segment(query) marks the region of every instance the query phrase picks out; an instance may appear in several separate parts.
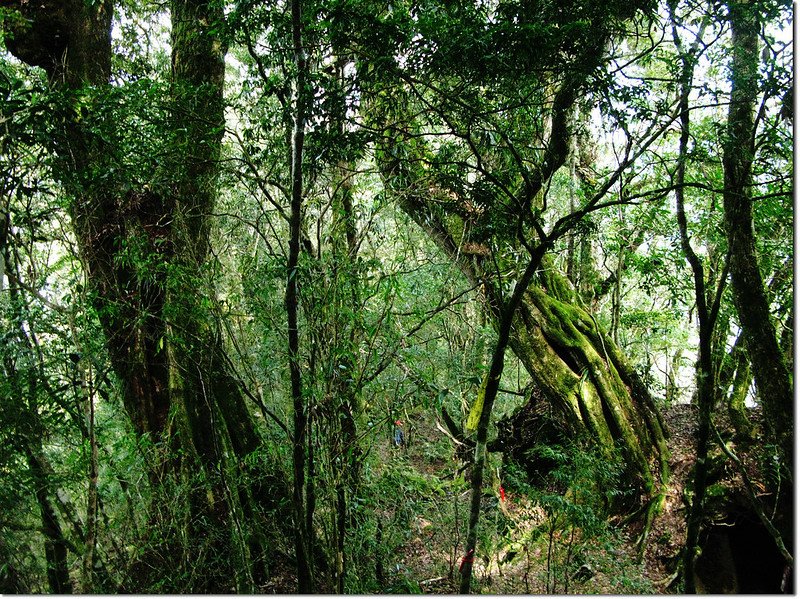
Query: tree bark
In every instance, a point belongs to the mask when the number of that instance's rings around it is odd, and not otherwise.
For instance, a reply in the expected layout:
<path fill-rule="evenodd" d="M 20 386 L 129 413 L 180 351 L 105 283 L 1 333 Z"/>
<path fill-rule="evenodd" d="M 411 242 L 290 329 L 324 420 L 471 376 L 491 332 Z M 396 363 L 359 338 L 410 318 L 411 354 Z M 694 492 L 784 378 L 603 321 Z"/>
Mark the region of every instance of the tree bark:
<path fill-rule="evenodd" d="M 725 402 L 730 420 L 735 430 L 737 442 L 741 444 L 751 443 L 754 439 L 754 426 L 745 403 L 752 381 L 752 375 L 750 365 L 744 345 L 744 335 L 740 333 L 729 352 L 718 361 L 720 364 L 718 378 L 719 388 Z"/>
<path fill-rule="evenodd" d="M 498 338 L 495 343 L 489 370 L 479 393 L 478 401 L 481 407 L 476 433 L 476 441 L 471 476 L 471 496 L 467 538 L 465 545 L 465 557 L 462 563 L 459 593 L 466 594 L 470 592 L 479 521 L 488 433 L 491 421 L 492 408 L 497 396 L 504 367 L 505 353 L 509 344 L 511 331 L 517 311 L 538 267 L 539 267 L 550 244 L 541 244 L 530 254 L 526 268 L 516 286 L 514 292 L 502 308 L 498 324 Z"/>
<path fill-rule="evenodd" d="M 559 297 L 559 283 L 565 282 L 560 273 L 550 272 L 546 281 L 531 286 L 522 303 L 510 345 L 531 376 L 534 383 L 560 412 L 566 415 L 576 431 L 586 431 L 598 446 L 609 452 L 620 445 L 626 455 L 627 473 L 647 498 L 656 493 L 669 474 L 664 426 L 650 394 L 635 371 L 610 337 L 602 331 L 590 314 L 568 300 L 572 293 Z"/>
<path fill-rule="evenodd" d="M 159 464 L 149 475 L 155 488 L 168 476 L 200 472 L 208 490 L 194 499 L 195 508 L 205 512 L 216 525 L 227 527 L 235 547 L 246 537 L 250 553 L 266 551 L 257 540 L 257 525 L 248 533 L 236 522 L 256 514 L 252 502 L 257 500 L 245 486 L 230 485 L 241 459 L 258 447 L 259 440 L 238 383 L 227 371 L 222 341 L 202 303 L 203 288 L 202 273 L 208 257 L 209 231 L 224 122 L 222 97 L 225 49 L 215 31 L 224 17 L 221 5 L 201 0 L 172 1 L 172 126 L 164 133 L 170 150 L 164 164 L 147 186 L 128 192 L 112 174 L 118 166 L 112 161 L 113 151 L 95 129 L 106 128 L 122 136 L 100 111 L 93 115 L 95 128 L 79 117 L 66 121 L 64 135 L 52 143 L 61 162 L 60 177 L 73 198 L 70 211 L 82 259 L 95 292 L 95 306 L 105 333 L 110 358 L 123 386 L 123 402 L 136 432 L 155 441 Z M 111 69 L 111 3 L 70 0 L 63 3 L 46 0 L 34 5 L 21 2 L 15 4 L 30 21 L 32 27 L 15 32 L 8 49 L 27 63 L 44 67 L 53 84 L 59 86 L 84 109 L 99 106 L 105 100 Z M 139 265 L 125 257 L 124 248 L 130 243 L 142 243 L 149 260 Z M 231 563 L 236 572 L 247 572 L 250 560 L 247 548 L 236 551 L 239 563 Z M 233 578 L 233 586 L 242 591 L 252 588 L 252 580 Z M 218 589 L 229 590 L 231 576 L 218 576 Z M 162 264 L 163 270 L 153 273 L 148 263 Z"/>
<path fill-rule="evenodd" d="M 758 9 L 753 3 L 739 0 L 731 0 L 728 4 L 732 38 L 731 79 L 731 97 L 728 114 L 726 139 L 723 150 L 724 188 L 723 196 L 725 226 L 729 246 L 731 282 L 734 300 L 760 400 L 764 409 L 765 423 L 770 440 L 777 445 L 782 463 L 782 496 L 777 499 L 785 509 L 780 509 L 778 527 L 787 542 L 793 537 L 793 508 L 792 503 L 794 452 L 794 403 L 792 379 L 779 345 L 759 264 L 754 235 L 751 190 L 753 182 L 752 169 L 755 156 L 755 108 L 759 90 L 759 60 L 758 39 L 761 28 Z"/>
<path fill-rule="evenodd" d="M 305 594 L 313 592 L 314 588 L 309 524 L 304 496 L 307 459 L 306 443 L 309 422 L 308 411 L 303 393 L 300 361 L 298 311 L 298 296 L 299 262 L 303 200 L 303 157 L 306 121 L 308 64 L 303 43 L 303 20 L 301 0 L 291 0 L 292 41 L 296 69 L 294 119 L 291 143 L 291 200 L 289 230 L 289 253 L 287 267 L 287 283 L 285 297 L 285 306 L 287 311 L 289 364 L 293 405 L 293 496 L 295 511 L 295 551 L 297 563 L 298 593 Z"/>
<path fill-rule="evenodd" d="M 695 372 L 697 388 L 698 422 L 696 437 L 696 456 L 693 481 L 693 496 L 687 519 L 687 528 L 683 559 L 684 575 L 684 589 L 686 593 L 696 594 L 695 571 L 696 551 L 705 514 L 705 498 L 709 471 L 708 462 L 713 412 L 716 398 L 716 382 L 712 351 L 712 344 L 719 304 L 708 305 L 706 276 L 703 264 L 691 245 L 685 208 L 684 186 L 690 134 L 689 100 L 695 65 L 692 49 L 684 52 L 677 30 L 673 13 L 673 38 L 678 49 L 681 67 L 680 92 L 680 116 L 681 134 L 679 139 L 678 160 L 675 176 L 676 213 L 682 250 L 693 276 L 695 303 L 699 324 L 698 358 Z M 727 276 L 724 271 L 715 297 L 719 298 Z M 699 41 L 705 28 L 704 23 L 696 36 Z"/>

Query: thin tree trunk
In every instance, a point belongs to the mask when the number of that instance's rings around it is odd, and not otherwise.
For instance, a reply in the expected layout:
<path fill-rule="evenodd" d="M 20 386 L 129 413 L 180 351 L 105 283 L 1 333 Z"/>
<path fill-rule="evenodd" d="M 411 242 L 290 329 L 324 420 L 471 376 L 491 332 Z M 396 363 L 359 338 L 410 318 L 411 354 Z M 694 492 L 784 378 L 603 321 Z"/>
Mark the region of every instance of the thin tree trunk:
<path fill-rule="evenodd" d="M 298 593 L 305 594 L 314 592 L 314 584 L 309 541 L 311 532 L 308 528 L 304 499 L 306 460 L 306 439 L 308 424 L 308 415 L 303 394 L 300 363 L 298 317 L 298 264 L 300 245 L 303 192 L 303 157 L 306 111 L 307 60 L 303 43 L 303 22 L 301 0 L 291 0 L 291 11 L 293 49 L 296 69 L 294 120 L 292 139 L 291 172 L 292 176 L 289 242 L 288 273 L 285 301 L 287 311 L 289 362 L 293 408 L 293 471 L 295 518 L 295 547 L 298 575 Z"/>
<path fill-rule="evenodd" d="M 332 233 L 334 268 L 334 316 L 337 342 L 343 346 L 332 384 L 334 397 L 336 421 L 333 428 L 340 437 L 334 445 L 340 454 L 334 463 L 339 465 L 334 476 L 336 481 L 337 523 L 337 593 L 344 593 L 347 568 L 345 549 L 347 536 L 351 521 L 347 497 L 356 495 L 360 477 L 361 456 L 358 444 L 356 416 L 358 412 L 358 391 L 356 384 L 358 363 L 356 352 L 356 334 L 360 327 L 359 303 L 360 295 L 354 269 L 358 252 L 350 175 L 346 164 L 340 164 L 338 169 L 340 181 L 334 200 L 334 215 L 332 225 Z"/>
<path fill-rule="evenodd" d="M 570 136 L 569 147 L 569 157 L 568 161 L 569 169 L 569 208 L 570 212 L 574 212 L 577 208 L 576 201 L 576 189 L 579 183 L 576 170 L 578 161 L 578 139 L 576 135 Z M 578 234 L 573 230 L 568 233 L 567 238 L 567 256 L 566 275 L 575 288 L 580 288 L 581 278 L 578 273 L 580 272 L 576 267 L 577 258 L 576 253 L 576 239 Z M 573 117 L 576 121 L 578 111 L 576 107 Z"/>
<path fill-rule="evenodd" d="M 81 391 L 86 408 L 87 441 L 89 445 L 89 462 L 86 521 L 86 538 L 82 569 L 82 590 L 83 594 L 93 592 L 94 586 L 94 579 L 95 555 L 97 536 L 98 512 L 98 454 L 95 430 L 95 416 L 94 395 L 91 386 L 91 365 L 87 365 L 81 361 L 78 365 Z"/>
<path fill-rule="evenodd" d="M 620 246 L 617 258 L 611 308 L 612 312 L 611 319 L 611 328 L 610 332 L 614 343 L 619 344 L 619 330 L 622 305 L 622 273 L 624 265 L 625 248 Z"/>
<path fill-rule="evenodd" d="M 530 256 L 527 266 L 507 303 L 503 306 L 498 329 L 498 338 L 495 344 L 489 369 L 485 383 L 481 388 L 477 401 L 480 402 L 481 410 L 476 432 L 476 443 L 471 475 L 471 495 L 468 528 L 459 592 L 467 595 L 470 590 L 479 523 L 484 469 L 486 457 L 486 446 L 493 405 L 498 393 L 500 382 L 504 368 L 505 351 L 509 344 L 511 330 L 517 310 L 549 245 L 541 243 Z"/>
<path fill-rule="evenodd" d="M 721 294 L 727 273 L 723 272 L 717 291 L 716 300 L 712 306 L 708 305 L 704 267 L 691 245 L 685 208 L 684 187 L 690 130 L 689 98 L 695 65 L 692 51 L 684 52 L 678 33 L 672 4 L 673 38 L 679 51 L 681 63 L 680 122 L 681 130 L 678 161 L 675 178 L 676 211 L 682 250 L 693 274 L 695 301 L 699 323 L 699 356 L 696 369 L 698 408 L 697 446 L 693 486 L 694 494 L 688 517 L 683 563 L 684 569 L 684 589 L 686 593 L 695 593 L 695 561 L 701 526 L 705 515 L 704 504 L 708 478 L 708 459 L 716 385 L 715 370 L 713 366 L 712 345 L 713 335 Z M 705 23 L 699 28 L 696 45 L 702 39 Z"/>
<path fill-rule="evenodd" d="M 39 383 L 37 370 L 29 366 L 26 378 L 27 384 L 23 384 L 23 375 L 11 358 L 5 358 L 3 365 L 3 372 L 17 401 L 20 409 L 25 415 L 25 428 L 22 434 L 22 449 L 27 461 L 42 524 L 47 577 L 51 594 L 72 594 L 73 588 L 69 573 L 68 554 L 68 544 L 50 497 L 50 487 L 52 483 L 52 472 L 43 458 L 42 437 L 42 424 L 40 420 L 37 399 Z M 33 354 L 33 347 L 26 330 L 25 323 L 29 323 L 26 307 L 16 286 L 12 285 L 9 290 L 9 295 L 16 322 L 18 340 L 26 352 Z M 6 245 L 0 248 L 3 255 L 2 268 L 0 278 L 7 273 L 11 273 L 12 264 L 16 271 L 16 280 L 19 281 L 19 265 L 11 256 Z"/>
<path fill-rule="evenodd" d="M 668 365 L 665 384 L 665 398 L 667 406 L 672 406 L 676 400 L 680 389 L 677 382 L 684 349 L 680 346 L 668 361 Z M 668 354 L 666 357 L 669 358 Z"/>

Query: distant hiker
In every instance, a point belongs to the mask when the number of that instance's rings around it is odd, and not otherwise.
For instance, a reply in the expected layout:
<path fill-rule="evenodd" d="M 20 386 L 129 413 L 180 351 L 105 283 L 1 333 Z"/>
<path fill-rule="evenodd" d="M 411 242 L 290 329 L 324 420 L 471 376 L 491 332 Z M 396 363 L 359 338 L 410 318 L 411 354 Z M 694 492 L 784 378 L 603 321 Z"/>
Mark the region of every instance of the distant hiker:
<path fill-rule="evenodd" d="M 401 448 L 405 446 L 405 435 L 402 429 L 402 420 L 396 420 L 394 424 L 393 438 L 395 447 Z"/>

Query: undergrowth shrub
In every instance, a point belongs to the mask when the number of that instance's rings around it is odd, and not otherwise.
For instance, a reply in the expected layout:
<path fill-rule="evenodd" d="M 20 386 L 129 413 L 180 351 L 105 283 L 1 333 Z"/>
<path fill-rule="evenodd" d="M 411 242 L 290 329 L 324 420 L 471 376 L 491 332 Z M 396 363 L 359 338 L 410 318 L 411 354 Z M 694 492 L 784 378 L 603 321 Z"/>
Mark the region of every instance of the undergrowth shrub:
<path fill-rule="evenodd" d="M 514 556 L 522 556 L 526 561 L 523 579 L 526 592 L 541 592 L 549 594 L 581 592 L 586 581 L 593 579 L 596 586 L 602 576 L 612 592 L 644 592 L 647 586 L 630 560 L 624 559 L 623 538 L 609 522 L 612 507 L 625 492 L 621 489 L 622 464 L 619 456 L 612 456 L 575 444 L 533 446 L 529 451 L 530 457 L 544 459 L 555 466 L 543 477 L 535 477 L 539 484 L 532 486 L 530 476 L 513 463 L 507 463 L 503 469 L 507 486 L 529 500 L 531 507 L 524 518 L 513 523 L 520 537 L 512 549 Z"/>

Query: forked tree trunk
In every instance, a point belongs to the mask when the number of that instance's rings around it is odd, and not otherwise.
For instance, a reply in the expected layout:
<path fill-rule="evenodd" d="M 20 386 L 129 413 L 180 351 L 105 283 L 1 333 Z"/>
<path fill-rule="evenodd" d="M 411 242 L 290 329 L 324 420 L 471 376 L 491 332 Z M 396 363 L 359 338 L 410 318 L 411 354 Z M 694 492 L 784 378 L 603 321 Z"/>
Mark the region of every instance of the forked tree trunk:
<path fill-rule="evenodd" d="M 209 243 L 209 216 L 212 211 L 224 119 L 222 97 L 225 49 L 213 30 L 224 16 L 220 4 L 198 0 L 173 0 L 172 9 L 173 70 L 172 75 L 173 129 L 166 131 L 171 151 L 151 188 L 123 190 L 125 175 L 114 177 L 113 152 L 87 121 L 114 130 L 114 125 L 99 113 L 66 121 L 64 137 L 53 140 L 65 187 L 73 196 L 70 211 L 82 258 L 95 292 L 94 301 L 105 335 L 111 361 L 122 383 L 125 408 L 137 433 L 151 437 L 160 463 L 150 472 L 152 484 L 158 488 L 165 476 L 198 475 L 203 489 L 192 501 L 200 523 L 203 517 L 229 539 L 225 544 L 234 548 L 230 571 L 245 574 L 209 573 L 209 589 L 248 591 L 254 587 L 249 573 L 250 561 L 265 551 L 253 522 L 255 497 L 235 480 L 241 459 L 258 447 L 258 437 L 238 384 L 227 371 L 221 340 L 202 301 L 206 286 L 201 284 Z M 82 104 L 81 110 L 103 102 L 111 67 L 111 2 L 56 1 L 44 0 L 33 5 L 21 2 L 15 5 L 30 21 L 31 26 L 6 39 L 9 50 L 23 61 L 45 68 L 51 81 Z M 125 256 L 125 248 L 131 241 L 142 245 L 149 260 L 140 265 Z M 187 532 L 199 543 L 207 531 L 199 527 Z M 154 273 L 148 263 L 162 264 L 163 270 Z M 238 526 L 245 517 L 250 525 Z"/>

